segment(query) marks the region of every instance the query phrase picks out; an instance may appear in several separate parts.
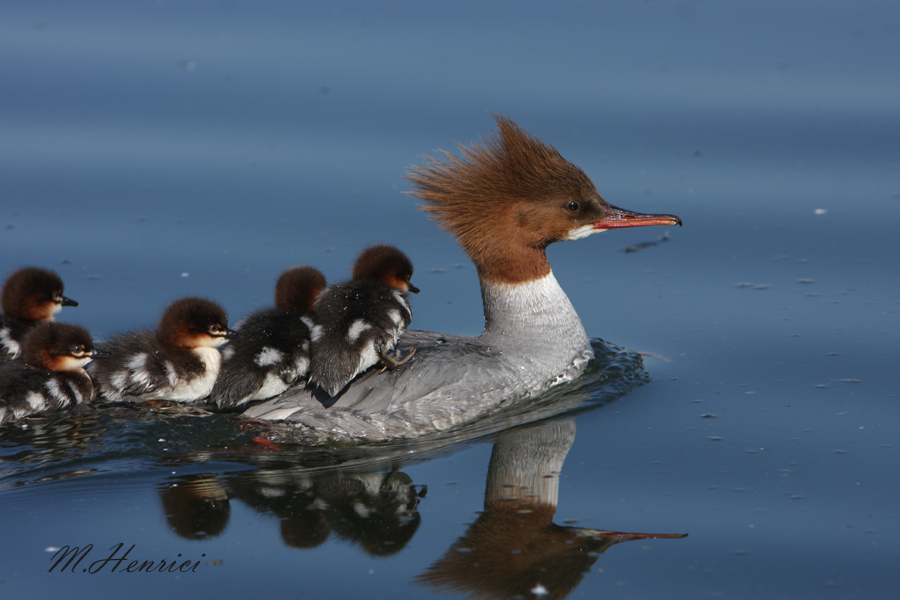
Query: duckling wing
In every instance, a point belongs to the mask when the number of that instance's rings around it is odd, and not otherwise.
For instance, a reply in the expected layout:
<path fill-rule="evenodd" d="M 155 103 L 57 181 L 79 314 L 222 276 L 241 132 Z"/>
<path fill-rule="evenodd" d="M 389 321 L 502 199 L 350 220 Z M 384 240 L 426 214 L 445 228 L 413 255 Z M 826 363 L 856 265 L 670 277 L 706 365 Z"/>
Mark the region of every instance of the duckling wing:
<path fill-rule="evenodd" d="M 28 415 L 53 410 L 57 410 L 92 400 L 94 396 L 94 391 L 89 378 L 83 373 L 57 372 L 53 373 L 35 368 L 20 361 L 16 361 L 0 365 L 0 423 L 21 418 Z"/>
<path fill-rule="evenodd" d="M 128 396 L 135 397 L 154 392 L 168 385 L 169 381 L 161 357 L 165 352 L 151 331 L 138 331 L 117 336 L 102 345 L 101 349 L 110 353 L 109 357 L 100 358 L 89 363 L 87 368 L 102 395 L 111 401 L 131 400 Z"/>
<path fill-rule="evenodd" d="M 210 395 L 210 400 L 222 408 L 237 406 L 249 401 L 272 397 L 308 374 L 309 362 L 309 328 L 301 319 L 299 314 L 277 309 L 266 309 L 253 313 L 243 320 L 237 334 L 222 350 L 223 360 L 220 372 Z"/>
<path fill-rule="evenodd" d="M 123 388 L 121 392 L 123 396 L 139 396 L 157 391 L 160 387 L 158 382 L 141 380 L 136 381 L 132 380 L 132 383 Z M 133 371 L 131 374 L 132 378 L 136 375 Z"/>

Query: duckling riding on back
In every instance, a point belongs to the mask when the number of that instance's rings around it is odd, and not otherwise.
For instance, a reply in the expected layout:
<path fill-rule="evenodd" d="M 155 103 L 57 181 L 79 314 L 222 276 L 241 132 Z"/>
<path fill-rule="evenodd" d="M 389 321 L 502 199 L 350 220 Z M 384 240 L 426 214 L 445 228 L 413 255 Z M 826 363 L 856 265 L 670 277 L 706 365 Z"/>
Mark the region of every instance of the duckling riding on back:
<path fill-rule="evenodd" d="M 310 383 L 318 386 L 331 396 L 335 396 L 355 377 L 380 361 L 387 368 L 392 369 L 406 363 L 412 356 L 414 349 L 401 359 L 389 355 L 413 318 L 408 300 L 408 292 L 419 293 L 419 289 L 410 283 L 413 270 L 412 264 L 405 254 L 393 246 L 375 245 L 364 250 L 355 261 L 351 280 L 328 288 L 319 299 L 312 336 Z"/>
<path fill-rule="evenodd" d="M 681 225 L 677 216 L 640 214 L 616 208 L 605 201 L 582 170 L 564 159 L 554 148 L 532 137 L 507 117 L 497 117 L 499 134 L 482 142 L 460 147 L 460 157 L 445 152 L 441 159 L 430 158 L 425 166 L 413 167 L 408 174 L 416 195 L 425 202 L 424 209 L 455 237 L 478 268 L 486 321 L 483 334 L 476 338 L 409 330 L 402 335 L 397 346 L 400 352 L 417 352 L 407 363 L 381 373 L 373 369 L 359 376 L 337 396 L 326 401 L 307 390 L 295 388 L 244 413 L 248 417 L 296 422 L 323 437 L 378 439 L 416 436 L 447 429 L 479 418 L 512 401 L 533 397 L 553 386 L 577 378 L 593 355 L 588 338 L 573 306 L 553 275 L 545 252 L 549 243 L 579 239 L 608 229 L 654 225 Z"/>

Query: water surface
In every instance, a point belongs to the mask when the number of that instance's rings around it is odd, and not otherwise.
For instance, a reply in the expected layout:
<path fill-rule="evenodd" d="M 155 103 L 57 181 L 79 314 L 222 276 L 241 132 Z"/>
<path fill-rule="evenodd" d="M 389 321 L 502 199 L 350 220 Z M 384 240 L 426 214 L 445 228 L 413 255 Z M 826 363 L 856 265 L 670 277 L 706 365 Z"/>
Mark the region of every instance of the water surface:
<path fill-rule="evenodd" d="M 214 297 L 235 319 L 270 302 L 275 278 L 288 265 L 314 263 L 334 282 L 346 276 L 355 253 L 373 240 L 398 244 L 416 265 L 415 327 L 477 336 L 483 324 L 476 272 L 457 245 L 418 210 L 401 175 L 422 156 L 490 133 L 490 111 L 508 115 L 584 169 L 611 203 L 638 211 L 678 213 L 685 227 L 617 231 L 550 248 L 549 259 L 590 334 L 626 349 L 630 376 L 601 374 L 520 414 L 437 440 L 364 448 L 305 448 L 232 417 L 178 410 L 92 409 L 0 428 L 0 593 L 6 598 L 127 594 L 132 597 L 260 594 L 387 598 L 466 597 L 679 598 L 889 598 L 900 588 L 897 376 L 900 326 L 900 145 L 900 8 L 880 2 L 722 5 L 686 1 L 632 3 L 332 3 L 318 8 L 285 3 L 193 2 L 5 4 L 0 17 L 0 243 L 5 273 L 27 263 L 54 268 L 80 306 L 59 316 L 87 326 L 97 339 L 153 324 L 168 301 L 187 293 Z M 194 571 L 179 573 L 48 572 L 55 547 L 92 545 L 91 564 L 120 543 L 135 559 L 200 562 Z M 686 538 L 621 541 L 604 532 L 685 534 Z M 497 565 L 494 580 L 473 566 L 472 555 Z M 522 535 L 484 537 L 487 527 Z"/>

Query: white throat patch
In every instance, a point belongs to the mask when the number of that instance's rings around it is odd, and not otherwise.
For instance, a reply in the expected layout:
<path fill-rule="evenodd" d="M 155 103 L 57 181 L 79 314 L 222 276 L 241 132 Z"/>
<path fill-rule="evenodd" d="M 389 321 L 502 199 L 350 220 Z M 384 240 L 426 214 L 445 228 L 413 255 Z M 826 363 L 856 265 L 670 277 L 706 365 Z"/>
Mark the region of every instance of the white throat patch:
<path fill-rule="evenodd" d="M 565 238 L 563 238 L 563 241 L 571 241 L 583 238 L 596 233 L 607 231 L 606 229 L 595 229 L 592 224 L 587 224 L 570 230 Z"/>

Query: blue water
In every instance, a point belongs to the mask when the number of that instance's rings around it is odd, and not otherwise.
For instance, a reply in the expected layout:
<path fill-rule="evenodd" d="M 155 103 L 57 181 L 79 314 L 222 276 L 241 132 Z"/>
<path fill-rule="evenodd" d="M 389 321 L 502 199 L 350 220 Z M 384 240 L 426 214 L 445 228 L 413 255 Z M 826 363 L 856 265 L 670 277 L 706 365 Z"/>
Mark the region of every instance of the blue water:
<path fill-rule="evenodd" d="M 87 326 L 97 339 L 154 324 L 166 303 L 181 295 L 209 295 L 227 308 L 233 320 L 269 302 L 277 273 L 292 264 L 314 263 L 333 281 L 344 278 L 357 251 L 374 240 L 398 244 L 416 264 L 415 327 L 473 335 L 483 326 L 477 275 L 462 251 L 405 196 L 404 170 L 428 154 L 490 134 L 493 112 L 508 115 L 585 170 L 610 202 L 628 209 L 679 214 L 685 227 L 615 231 L 550 248 L 549 260 L 591 335 L 629 349 L 628 368 L 587 382 L 507 420 L 443 439 L 373 448 L 303 449 L 235 418 L 173 411 L 89 410 L 0 429 L 0 597 L 128 595 L 133 598 L 274 595 L 388 598 L 458 597 L 645 598 L 892 598 L 900 591 L 898 340 L 900 316 L 900 5 L 884 2 L 713 3 L 685 1 L 585 3 L 417 3 L 42 2 L 0 4 L 0 271 L 31 264 L 56 269 L 80 306 L 59 316 Z M 90 563 L 121 542 L 135 559 L 200 562 L 192 573 L 48 573 L 55 547 L 92 545 Z M 555 511 L 504 512 L 485 491 L 508 475 L 501 457 L 518 460 L 518 477 L 541 482 L 553 470 L 519 445 L 545 448 L 561 465 L 557 495 L 534 493 Z M 687 538 L 634 540 L 607 547 L 601 534 L 579 535 L 582 530 L 688 534 Z M 505 540 L 474 541 L 485 524 L 523 532 Z M 488 575 L 466 555 L 497 565 Z M 437 569 L 444 584 L 425 582 Z"/>

